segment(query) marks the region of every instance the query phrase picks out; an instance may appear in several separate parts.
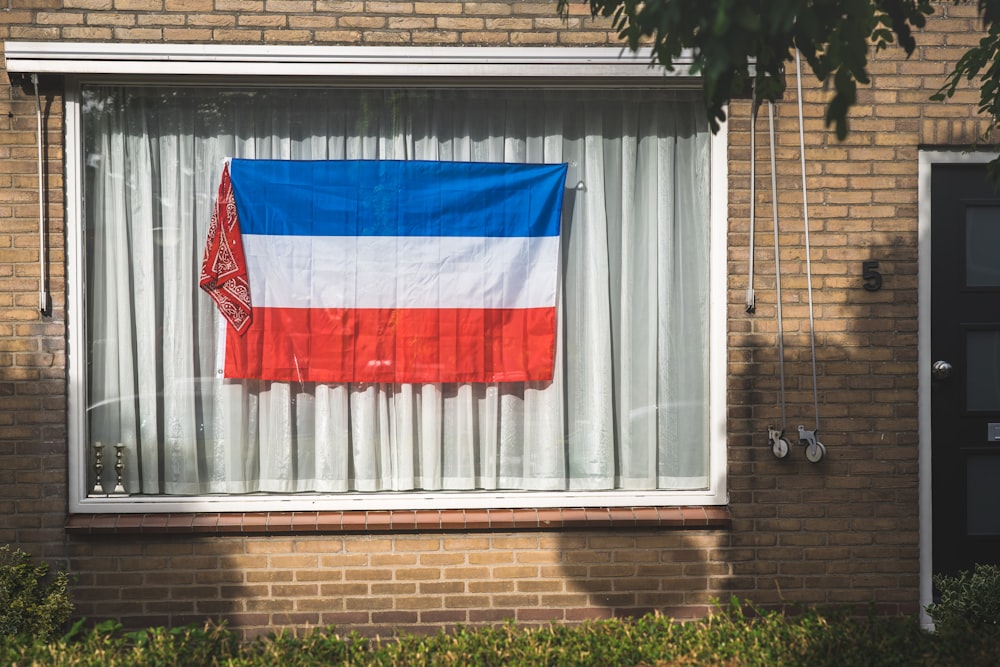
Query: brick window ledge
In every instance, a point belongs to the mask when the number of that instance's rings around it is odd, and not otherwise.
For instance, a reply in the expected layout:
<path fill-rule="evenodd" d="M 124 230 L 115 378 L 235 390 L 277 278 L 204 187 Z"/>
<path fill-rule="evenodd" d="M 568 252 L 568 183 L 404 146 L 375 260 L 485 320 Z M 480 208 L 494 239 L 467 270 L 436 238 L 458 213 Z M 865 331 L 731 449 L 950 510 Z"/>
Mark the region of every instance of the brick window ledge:
<path fill-rule="evenodd" d="M 173 513 L 72 514 L 68 518 L 65 527 L 68 533 L 88 535 L 138 535 L 175 534 L 229 535 L 402 532 L 577 529 L 728 529 L 732 521 L 726 506 L 645 507 L 606 507 L 584 508 L 352 511 Z"/>

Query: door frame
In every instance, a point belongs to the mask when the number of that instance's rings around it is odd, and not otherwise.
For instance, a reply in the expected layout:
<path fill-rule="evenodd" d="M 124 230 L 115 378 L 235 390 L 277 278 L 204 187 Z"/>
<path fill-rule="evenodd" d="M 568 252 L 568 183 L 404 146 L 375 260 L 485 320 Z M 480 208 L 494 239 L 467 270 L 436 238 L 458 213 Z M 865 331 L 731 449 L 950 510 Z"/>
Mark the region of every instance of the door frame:
<path fill-rule="evenodd" d="M 924 608 L 933 601 L 932 525 L 931 406 L 931 284 L 932 279 L 931 260 L 932 237 L 931 230 L 931 171 L 934 164 L 986 164 L 998 155 L 995 151 L 970 151 L 966 148 L 919 150 L 918 155 L 918 369 L 919 543 L 919 597 L 921 625 L 928 629 L 934 627 Z"/>

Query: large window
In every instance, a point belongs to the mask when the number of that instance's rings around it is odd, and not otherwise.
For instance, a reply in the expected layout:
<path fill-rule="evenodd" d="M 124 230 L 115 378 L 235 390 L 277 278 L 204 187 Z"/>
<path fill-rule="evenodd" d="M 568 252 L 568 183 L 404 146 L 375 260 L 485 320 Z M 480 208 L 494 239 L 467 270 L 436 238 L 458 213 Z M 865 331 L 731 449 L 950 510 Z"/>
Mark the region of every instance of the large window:
<path fill-rule="evenodd" d="M 599 505 L 604 497 L 668 492 L 708 493 L 713 490 L 711 370 L 710 139 L 701 104 L 692 92 L 644 89 L 252 87 L 116 85 L 82 85 L 79 94 L 83 229 L 78 258 L 87 284 L 81 310 L 86 361 L 82 456 L 86 490 L 95 490 L 94 446 L 102 444 L 104 491 L 115 486 L 115 445 L 121 444 L 125 486 L 131 500 L 145 503 L 189 497 L 311 497 L 328 501 L 426 503 L 508 506 L 524 503 L 559 505 L 561 496 Z M 227 379 L 220 372 L 226 327 L 210 298 L 198 288 L 199 268 L 222 166 L 227 157 L 290 160 L 436 160 L 465 162 L 566 163 L 554 380 L 549 382 L 441 384 L 326 384 Z"/>

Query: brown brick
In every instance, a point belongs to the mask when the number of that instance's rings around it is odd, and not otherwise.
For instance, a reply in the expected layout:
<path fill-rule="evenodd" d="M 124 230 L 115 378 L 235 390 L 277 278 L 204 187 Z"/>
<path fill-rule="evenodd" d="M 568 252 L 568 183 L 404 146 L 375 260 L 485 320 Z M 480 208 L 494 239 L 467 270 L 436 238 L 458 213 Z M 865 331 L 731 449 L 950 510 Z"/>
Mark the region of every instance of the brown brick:
<path fill-rule="evenodd" d="M 162 11 L 164 7 L 164 0 L 114 0 L 114 9 L 121 11 L 140 11 L 151 12 Z"/>
<path fill-rule="evenodd" d="M 113 8 L 113 0 L 63 0 L 63 7 L 67 9 L 78 9 L 92 11 L 105 11 Z"/>
<path fill-rule="evenodd" d="M 413 44 L 437 45 L 454 44 L 459 43 L 458 33 L 453 31 L 435 30 L 415 30 L 411 32 L 411 40 Z"/>
<path fill-rule="evenodd" d="M 159 41 L 162 37 L 162 30 L 155 28 L 114 28 L 113 35 L 116 40 L 129 41 Z"/>
<path fill-rule="evenodd" d="M 165 11 L 190 12 L 209 12 L 213 10 L 214 0 L 164 0 L 163 7 Z"/>
<path fill-rule="evenodd" d="M 187 14 L 185 23 L 190 26 L 224 28 L 236 25 L 236 16 L 228 14 Z M 250 31 L 246 34 L 259 34 L 254 31 Z M 243 34 L 236 31 L 233 32 L 236 34 Z M 212 34 L 218 35 L 218 32 Z"/>
<path fill-rule="evenodd" d="M 305 13 L 314 11 L 314 4 L 313 0 L 265 0 L 264 11 L 271 13 Z"/>
<path fill-rule="evenodd" d="M 253 43 L 260 42 L 262 38 L 262 33 L 258 30 L 233 30 L 217 29 L 213 31 L 213 39 L 222 42 L 244 43 L 249 42 Z"/>
<path fill-rule="evenodd" d="M 318 15 L 304 16 L 295 15 L 287 17 L 287 22 L 289 27 L 295 29 L 306 29 L 311 30 L 331 28 L 337 27 L 340 23 L 339 19 L 335 17 Z"/>

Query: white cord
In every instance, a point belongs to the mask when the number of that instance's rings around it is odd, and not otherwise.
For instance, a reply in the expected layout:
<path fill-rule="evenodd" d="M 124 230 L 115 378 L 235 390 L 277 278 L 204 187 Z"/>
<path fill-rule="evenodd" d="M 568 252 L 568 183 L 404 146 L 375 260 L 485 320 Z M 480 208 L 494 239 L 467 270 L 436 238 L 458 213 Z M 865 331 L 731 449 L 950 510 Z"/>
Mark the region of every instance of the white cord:
<path fill-rule="evenodd" d="M 809 229 L 805 152 L 800 57 L 798 49 L 796 49 L 796 67 L 798 110 L 801 167 L 803 202 L 804 234 L 809 317 L 814 410 L 816 426 L 814 430 L 819 431 L 819 413 L 817 379 L 815 341 L 814 312 L 812 290 Z"/>
<path fill-rule="evenodd" d="M 774 105 L 769 100 L 768 106 L 770 155 L 771 187 L 775 269 L 776 308 L 778 332 L 779 370 L 780 384 L 781 428 L 785 430 L 786 410 L 785 371 L 784 364 L 782 298 L 780 271 L 778 212 L 778 204 L 776 180 L 775 134 L 774 117 Z"/>
<path fill-rule="evenodd" d="M 754 82 L 752 97 L 750 139 L 750 186 L 749 191 L 750 195 L 749 214 L 749 255 L 748 284 L 746 294 L 746 313 L 755 313 L 754 269 L 755 265 L 755 166 L 756 159 L 755 144 L 755 131 L 757 115 L 759 104 L 756 98 L 755 84 Z"/>
<path fill-rule="evenodd" d="M 39 258 L 39 310 L 43 313 L 47 312 L 48 300 L 46 270 L 45 222 L 44 209 L 43 152 L 42 119 L 38 78 L 38 74 L 32 73 L 31 78 L 34 90 L 36 105 L 37 135 L 37 146 L 38 162 L 37 166 L 38 176 Z"/>

